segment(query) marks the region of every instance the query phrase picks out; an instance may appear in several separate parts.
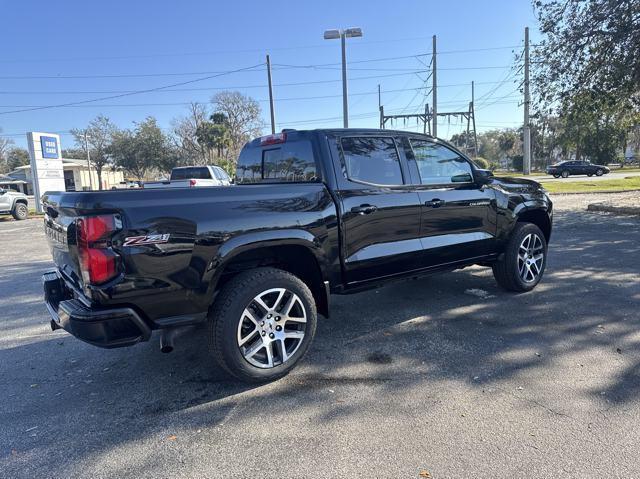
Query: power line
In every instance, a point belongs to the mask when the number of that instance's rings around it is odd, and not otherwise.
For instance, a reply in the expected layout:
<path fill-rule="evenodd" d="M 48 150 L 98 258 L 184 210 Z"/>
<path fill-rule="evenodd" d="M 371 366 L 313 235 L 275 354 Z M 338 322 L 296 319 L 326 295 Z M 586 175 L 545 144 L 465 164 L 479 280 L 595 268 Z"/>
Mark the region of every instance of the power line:
<path fill-rule="evenodd" d="M 126 55 L 56 58 L 45 58 L 49 62 L 73 62 L 94 61 L 135 59 L 165 57 L 206 56 L 211 56 L 221 54 L 246 53 L 260 53 L 278 51 L 285 51 L 320 48 L 327 48 L 333 46 L 324 43 L 320 44 L 283 47 L 262 48 L 256 49 L 226 50 L 221 50 L 198 52 L 162 53 L 153 53 L 137 55 Z M 476 52 L 500 50 L 516 48 L 523 45 L 508 45 L 501 46 L 467 49 L 458 49 L 439 52 L 439 54 L 454 54 Z M 397 38 L 375 41 L 359 41 L 355 46 L 374 44 L 399 42 L 408 41 L 418 41 L 431 39 L 431 35 L 430 37 Z M 17 59 L 3 59 L 3 64 L 28 63 L 42 63 L 44 59 L 33 60 Z M 429 52 L 423 56 L 432 56 Z"/>
<path fill-rule="evenodd" d="M 85 100 L 63 104 L 43 106 L 22 109 L 9 111 L 0 112 L 0 115 L 46 109 L 77 105 L 124 97 L 161 90 L 167 88 L 189 84 L 214 78 L 240 71 L 243 71 L 255 68 L 263 65 L 262 62 L 261 64 L 230 71 L 186 81 L 168 85 L 142 90 L 135 91 L 130 93 L 126 93 L 104 97 Z"/>

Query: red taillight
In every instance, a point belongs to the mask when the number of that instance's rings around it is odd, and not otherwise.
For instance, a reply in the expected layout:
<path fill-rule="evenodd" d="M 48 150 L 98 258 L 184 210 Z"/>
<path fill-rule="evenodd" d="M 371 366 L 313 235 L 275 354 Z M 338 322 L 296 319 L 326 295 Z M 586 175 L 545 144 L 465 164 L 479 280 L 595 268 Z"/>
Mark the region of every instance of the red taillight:
<path fill-rule="evenodd" d="M 191 187 L 196 186 L 197 182 L 197 180 L 195 179 L 190 179 L 189 182 L 189 186 Z"/>
<path fill-rule="evenodd" d="M 116 217 L 112 215 L 102 215 L 98 216 L 79 218 L 77 222 L 77 238 L 78 250 L 83 280 L 85 284 L 100 284 L 112 279 L 117 273 L 117 260 L 118 256 L 110 247 L 109 238 L 119 227 L 116 223 Z"/>
<path fill-rule="evenodd" d="M 267 135 L 260 138 L 260 145 L 263 146 L 277 144 L 286 142 L 286 133 L 282 132 L 277 134 Z"/>

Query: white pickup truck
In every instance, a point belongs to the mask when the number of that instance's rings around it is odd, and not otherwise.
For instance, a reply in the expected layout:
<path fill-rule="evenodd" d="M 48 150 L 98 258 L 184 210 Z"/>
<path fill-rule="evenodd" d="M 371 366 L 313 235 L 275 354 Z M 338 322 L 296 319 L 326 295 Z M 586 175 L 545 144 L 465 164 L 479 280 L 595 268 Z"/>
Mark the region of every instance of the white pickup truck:
<path fill-rule="evenodd" d="M 177 167 L 172 169 L 170 179 L 165 181 L 144 182 L 143 189 L 166 188 L 203 187 L 204 186 L 226 186 L 231 184 L 231 180 L 225 170 L 218 166 L 195 166 Z"/>

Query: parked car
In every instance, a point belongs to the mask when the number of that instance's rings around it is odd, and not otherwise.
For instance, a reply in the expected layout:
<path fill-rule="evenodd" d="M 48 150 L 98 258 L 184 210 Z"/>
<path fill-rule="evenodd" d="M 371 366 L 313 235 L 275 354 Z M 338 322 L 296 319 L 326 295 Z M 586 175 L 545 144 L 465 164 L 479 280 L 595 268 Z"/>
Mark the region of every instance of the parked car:
<path fill-rule="evenodd" d="M 230 178 L 224 169 L 218 166 L 189 166 L 173 168 L 169 180 L 156 182 L 148 182 L 143 184 L 145 189 L 162 188 L 178 188 L 191 187 L 214 186 L 227 186 L 231 184 Z"/>
<path fill-rule="evenodd" d="M 117 184 L 112 186 L 111 190 L 122 189 L 133 189 L 142 187 L 142 183 L 138 181 L 122 181 Z"/>
<path fill-rule="evenodd" d="M 172 350 L 176 328 L 205 322 L 211 355 L 232 375 L 246 381 L 264 381 L 282 377 L 300 361 L 314 337 L 318 315 L 329 316 L 330 295 L 357 292 L 395 280 L 452 270 L 475 264 L 492 268 L 496 281 L 505 289 L 518 292 L 531 291 L 543 277 L 552 225 L 552 202 L 539 184 L 527 179 L 497 178 L 488 170 L 478 169 L 468 157 L 446 142 L 425 135 L 386 130 L 338 129 L 285 132 L 256 139 L 244 146 L 237 163 L 236 185 L 225 188 L 147 189 L 132 197 L 124 192 L 49 192 L 44 195 L 46 214 L 44 223 L 56 269 L 44 275 L 45 298 L 53 330 L 61 328 L 90 344 L 108 348 L 128 346 L 150 339 L 152 330 L 160 330 L 162 351 Z M 430 292 L 424 291 L 426 308 Z"/>
<path fill-rule="evenodd" d="M 28 199 L 25 194 L 8 189 L 4 189 L 0 188 L 0 214 L 10 214 L 17 220 L 23 220 L 28 218 Z"/>
<path fill-rule="evenodd" d="M 586 175 L 590 177 L 594 175 L 601 176 L 610 172 L 608 167 L 601 165 L 593 164 L 589 161 L 583 160 L 580 161 L 576 160 L 565 161 L 546 167 L 546 173 L 552 175 L 556 178 L 566 178 L 572 175 Z"/>

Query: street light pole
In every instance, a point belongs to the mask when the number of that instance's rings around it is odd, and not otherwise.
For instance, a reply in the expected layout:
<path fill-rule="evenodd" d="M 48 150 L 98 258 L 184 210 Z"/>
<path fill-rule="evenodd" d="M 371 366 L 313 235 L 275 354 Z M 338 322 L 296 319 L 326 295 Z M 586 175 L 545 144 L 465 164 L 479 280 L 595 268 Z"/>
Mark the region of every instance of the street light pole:
<path fill-rule="evenodd" d="M 348 128 L 349 115 L 348 110 L 348 96 L 347 73 L 346 50 L 346 38 L 357 37 L 362 37 L 362 30 L 359 28 L 349 28 L 344 30 L 328 30 L 324 32 L 324 39 L 341 39 L 342 65 L 342 76 L 343 98 L 343 122 L 344 128 Z"/>
<path fill-rule="evenodd" d="M 343 107 L 343 124 L 344 128 L 348 128 L 348 97 L 347 76 L 346 53 L 346 38 L 344 32 L 342 32 L 341 35 L 342 67 Z"/>

